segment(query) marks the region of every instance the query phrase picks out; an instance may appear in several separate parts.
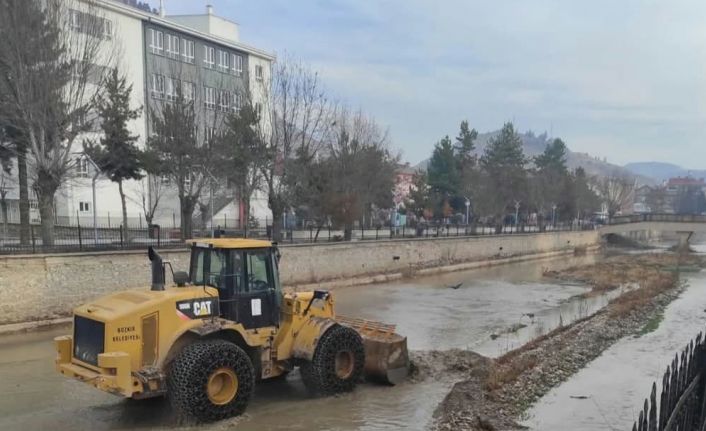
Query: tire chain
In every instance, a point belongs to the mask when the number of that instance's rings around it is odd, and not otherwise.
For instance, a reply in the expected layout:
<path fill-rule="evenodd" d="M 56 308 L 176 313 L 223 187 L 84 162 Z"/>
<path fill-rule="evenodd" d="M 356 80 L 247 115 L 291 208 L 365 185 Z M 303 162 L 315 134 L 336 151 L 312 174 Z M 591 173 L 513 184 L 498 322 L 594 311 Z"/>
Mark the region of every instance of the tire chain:
<path fill-rule="evenodd" d="M 215 421 L 241 414 L 246 408 L 253 390 L 255 377 L 253 366 L 248 356 L 241 348 L 234 344 L 223 340 L 210 340 L 196 342 L 185 347 L 173 362 L 169 370 L 167 382 L 168 386 L 168 395 L 173 408 L 179 419 L 187 421 Z M 206 388 L 209 376 L 215 370 L 223 366 L 233 368 L 238 379 L 238 386 L 236 395 L 230 403 L 223 405 L 215 405 L 209 400 Z"/>
<path fill-rule="evenodd" d="M 359 334 L 351 328 L 337 324 L 324 333 L 317 345 L 312 361 L 302 364 L 300 370 L 304 384 L 311 393 L 318 395 L 329 395 L 337 393 L 351 391 L 362 378 L 365 359 L 363 343 Z M 336 375 L 335 364 L 336 354 L 341 351 L 349 351 L 353 353 L 354 359 L 354 370 L 348 378 L 342 379 Z"/>

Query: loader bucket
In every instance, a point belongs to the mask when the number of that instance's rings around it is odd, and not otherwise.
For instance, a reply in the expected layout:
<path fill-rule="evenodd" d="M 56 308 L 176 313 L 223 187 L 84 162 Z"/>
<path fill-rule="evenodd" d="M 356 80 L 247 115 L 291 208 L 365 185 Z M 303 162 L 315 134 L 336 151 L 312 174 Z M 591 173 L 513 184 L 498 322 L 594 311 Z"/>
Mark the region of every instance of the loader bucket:
<path fill-rule="evenodd" d="M 407 347 L 407 338 L 395 332 L 395 326 L 379 322 L 356 318 L 337 316 L 336 320 L 341 324 L 351 327 L 359 333 L 363 341 L 365 353 L 365 364 L 364 369 L 366 378 L 393 385 L 401 383 L 407 376 L 409 372 L 409 357 Z"/>

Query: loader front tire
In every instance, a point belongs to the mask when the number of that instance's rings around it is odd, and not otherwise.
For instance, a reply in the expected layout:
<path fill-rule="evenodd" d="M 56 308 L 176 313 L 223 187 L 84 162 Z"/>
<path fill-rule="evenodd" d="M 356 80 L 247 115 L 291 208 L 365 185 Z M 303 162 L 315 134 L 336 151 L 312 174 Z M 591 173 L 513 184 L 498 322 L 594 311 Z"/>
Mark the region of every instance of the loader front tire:
<path fill-rule="evenodd" d="M 193 343 L 184 347 L 169 367 L 167 379 L 168 396 L 178 419 L 186 421 L 206 422 L 220 420 L 244 413 L 254 388 L 254 368 L 248 355 L 238 345 L 222 340 L 208 340 Z"/>
<path fill-rule="evenodd" d="M 325 332 L 317 344 L 312 360 L 302 364 L 300 368 L 303 382 L 309 392 L 315 395 L 329 395 L 337 393 L 351 391 L 362 378 L 365 359 L 364 347 L 360 335 L 350 327 L 339 325 L 335 325 Z"/>

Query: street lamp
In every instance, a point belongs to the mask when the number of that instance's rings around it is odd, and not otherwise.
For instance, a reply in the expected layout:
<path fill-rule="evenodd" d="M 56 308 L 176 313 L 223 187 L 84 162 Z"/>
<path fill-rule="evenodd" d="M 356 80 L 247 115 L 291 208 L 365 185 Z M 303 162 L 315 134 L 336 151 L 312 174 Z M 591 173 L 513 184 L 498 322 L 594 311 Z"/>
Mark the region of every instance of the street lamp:
<path fill-rule="evenodd" d="M 518 230 L 518 226 L 519 210 L 521 202 L 522 201 L 516 200 L 514 206 L 516 211 L 515 212 L 515 232 L 519 231 Z"/>
<path fill-rule="evenodd" d="M 466 225 L 470 224 L 469 223 L 469 213 L 470 205 L 471 203 L 469 198 L 467 197 L 465 197 L 466 215 Z"/>

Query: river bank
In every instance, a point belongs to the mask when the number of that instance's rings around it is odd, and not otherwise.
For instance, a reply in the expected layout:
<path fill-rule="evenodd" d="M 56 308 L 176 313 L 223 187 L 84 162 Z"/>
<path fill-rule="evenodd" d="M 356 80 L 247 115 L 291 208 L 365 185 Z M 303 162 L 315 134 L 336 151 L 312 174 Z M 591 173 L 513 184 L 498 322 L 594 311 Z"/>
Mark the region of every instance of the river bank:
<path fill-rule="evenodd" d="M 282 258 L 280 265 L 281 282 L 285 287 L 300 290 L 327 289 L 383 283 L 415 277 L 515 263 L 530 260 L 572 255 L 577 250 L 596 250 L 600 242 L 599 231 L 578 231 L 535 234 L 519 234 L 482 237 L 464 237 L 432 238 L 281 246 Z M 144 251 L 117 251 L 50 255 L 0 256 L 0 333 L 31 328 L 57 322 L 69 316 L 73 307 L 104 295 L 132 288 L 148 288 L 150 275 L 149 262 Z M 177 270 L 189 268 L 189 250 L 162 250 L 163 257 Z"/>
<path fill-rule="evenodd" d="M 546 273 L 554 279 L 587 283 L 594 288 L 584 295 L 594 294 L 630 283 L 634 285 L 628 292 L 612 300 L 605 308 L 590 316 L 559 328 L 494 360 L 473 357 L 462 381 L 456 383 L 436 410 L 434 428 L 438 430 L 466 429 L 471 430 L 520 429 L 517 419 L 530 405 L 551 389 L 584 367 L 606 349 L 623 337 L 649 330 L 666 306 L 678 296 L 682 288 L 674 269 L 685 264 L 694 266 L 703 264 L 698 257 L 679 258 L 675 255 L 656 254 L 614 257 L 595 265 Z M 458 352 L 448 352 L 453 357 L 458 357 Z"/>

